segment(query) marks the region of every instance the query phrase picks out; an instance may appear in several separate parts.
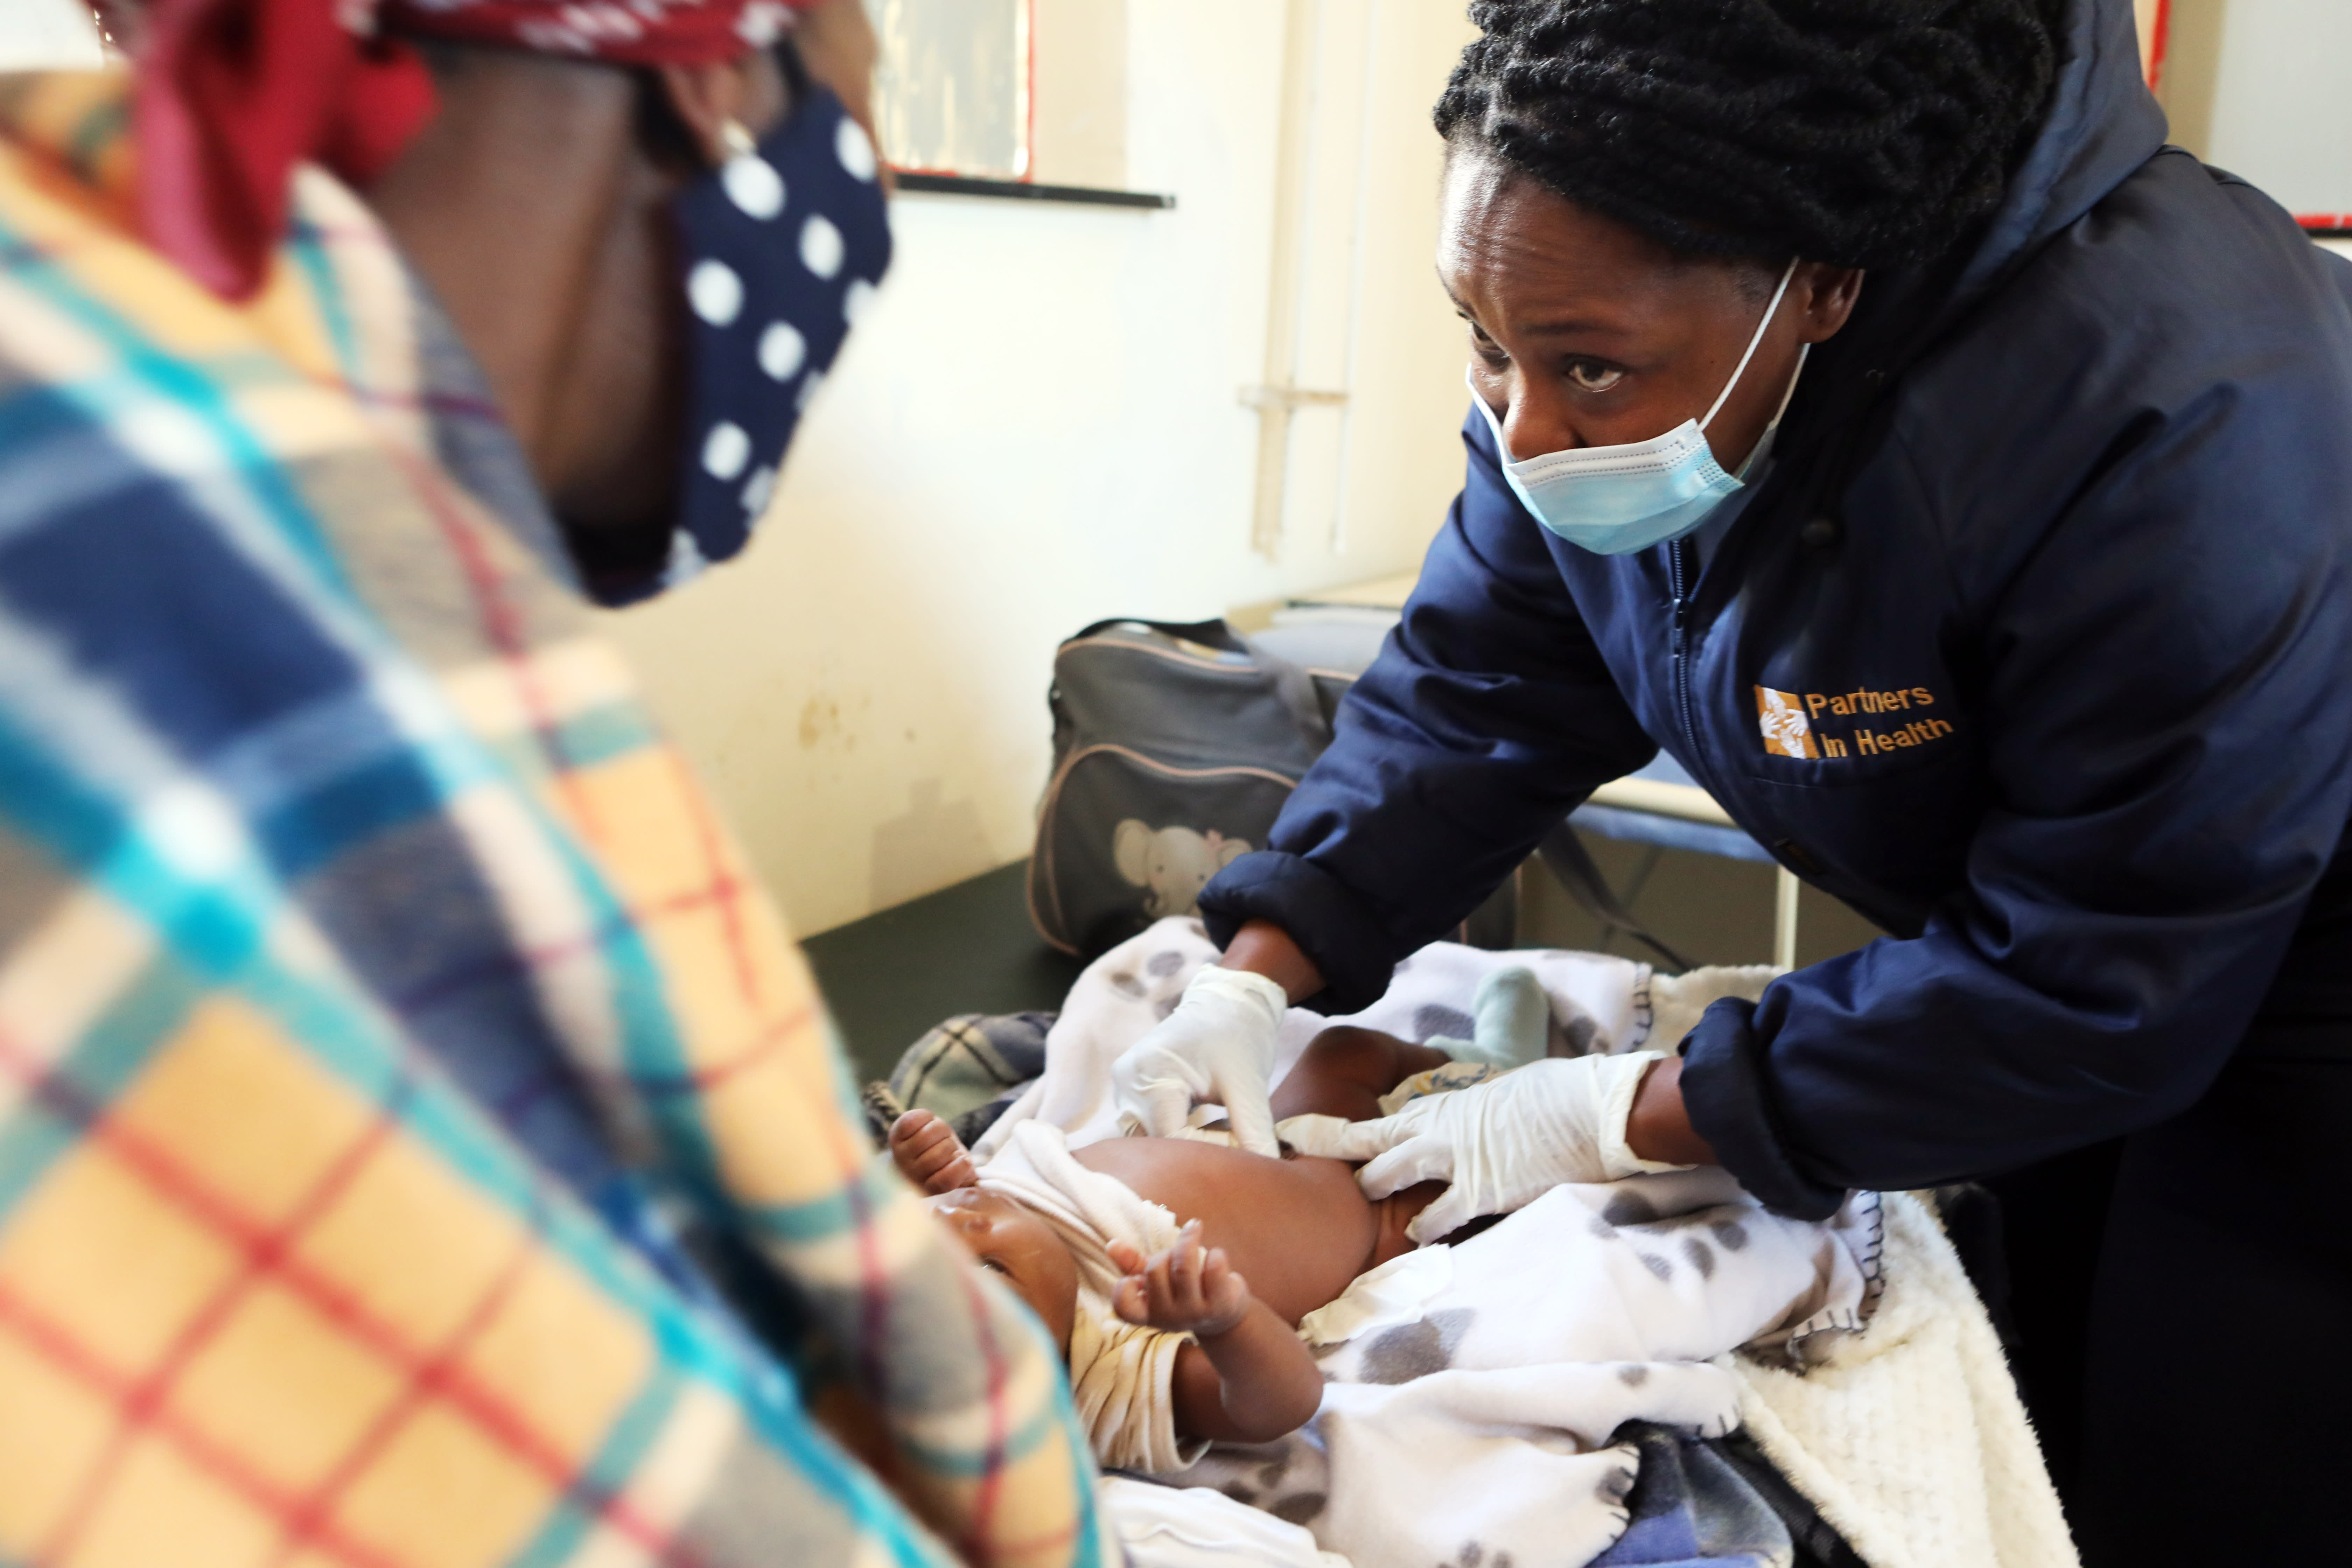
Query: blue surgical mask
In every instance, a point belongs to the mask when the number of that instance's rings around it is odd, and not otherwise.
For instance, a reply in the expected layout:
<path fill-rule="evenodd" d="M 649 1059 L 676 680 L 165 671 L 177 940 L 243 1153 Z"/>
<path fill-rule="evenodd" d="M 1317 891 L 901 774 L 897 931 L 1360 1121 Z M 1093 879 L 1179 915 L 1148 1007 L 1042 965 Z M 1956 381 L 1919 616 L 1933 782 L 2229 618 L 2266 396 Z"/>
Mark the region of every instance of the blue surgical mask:
<path fill-rule="evenodd" d="M 792 115 L 757 143 L 737 127 L 726 163 L 680 193 L 673 205 L 686 266 L 684 282 L 690 311 L 689 416 L 671 561 L 662 585 L 673 584 L 740 551 L 771 497 L 786 447 L 852 325 L 869 302 L 891 257 L 891 243 L 874 144 L 830 91 L 804 81 Z"/>
<path fill-rule="evenodd" d="M 1474 401 L 1493 431 L 1502 472 L 1522 504 L 1549 531 L 1588 551 L 1605 555 L 1624 554 L 1683 536 L 1700 527 L 1722 501 L 1743 487 L 1743 479 L 1727 473 L 1717 464 L 1704 433 L 1740 380 L 1784 296 L 1797 263 L 1792 259 L 1729 381 L 1701 419 L 1685 421 L 1661 437 L 1640 442 L 1572 448 L 1521 461 L 1511 460 L 1500 422 L 1473 384 Z M 1756 469 L 1780 424 L 1778 412 L 1742 468 L 1742 475 Z M 1796 384 L 1793 374 L 1780 406 L 1783 413 Z"/>

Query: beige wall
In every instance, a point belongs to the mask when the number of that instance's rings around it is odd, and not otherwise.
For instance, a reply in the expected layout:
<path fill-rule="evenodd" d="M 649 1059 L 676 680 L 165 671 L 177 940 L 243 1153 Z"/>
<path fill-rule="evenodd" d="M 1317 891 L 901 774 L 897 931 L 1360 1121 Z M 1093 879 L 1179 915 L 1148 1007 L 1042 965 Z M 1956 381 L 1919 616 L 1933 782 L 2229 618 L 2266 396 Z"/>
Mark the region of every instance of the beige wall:
<path fill-rule="evenodd" d="M 898 258 L 881 296 L 803 427 L 770 517 L 747 557 L 664 601 L 611 618 L 677 737 L 709 776 L 762 874 L 803 932 L 820 931 L 1024 856 L 1047 763 L 1046 687 L 1055 644 L 1092 619 L 1119 614 L 1185 618 L 1411 567 L 1425 547 L 1460 477 L 1461 331 L 1431 277 L 1438 151 L 1427 112 L 1467 31 L 1457 6 L 1318 1 L 1379 20 L 1346 68 L 1369 86 L 1318 128 L 1366 151 L 1348 195 L 1361 206 L 1356 250 L 1328 251 L 1307 280 L 1312 300 L 1347 289 L 1357 342 L 1345 439 L 1300 438 L 1294 470 L 1303 504 L 1275 560 L 1249 548 L 1259 421 L 1236 393 L 1264 375 L 1285 16 L 1273 0 L 1129 0 L 1124 31 L 1126 183 L 1178 197 L 1171 213 L 908 195 L 896 204 Z"/>
<path fill-rule="evenodd" d="M 0 71 L 97 68 L 104 61 L 89 8 L 79 0 L 0 0 Z"/>
<path fill-rule="evenodd" d="M 1118 188 L 1126 183 L 1127 126 L 1127 7 L 1123 0 L 1032 0 L 1033 77 L 1033 178 L 1040 183 Z"/>
<path fill-rule="evenodd" d="M 2154 48 L 2158 39 L 2158 26 L 2162 0 L 2134 0 L 2135 17 L 2139 38 L 2143 74 L 2147 74 L 2152 61 Z"/>
<path fill-rule="evenodd" d="M 2173 0 L 2162 92 L 2174 140 L 2210 162 L 2251 180 L 2293 211 L 2306 214 L 2352 213 L 2352 94 L 2344 89 L 2345 68 L 2352 62 L 2352 0 Z"/>

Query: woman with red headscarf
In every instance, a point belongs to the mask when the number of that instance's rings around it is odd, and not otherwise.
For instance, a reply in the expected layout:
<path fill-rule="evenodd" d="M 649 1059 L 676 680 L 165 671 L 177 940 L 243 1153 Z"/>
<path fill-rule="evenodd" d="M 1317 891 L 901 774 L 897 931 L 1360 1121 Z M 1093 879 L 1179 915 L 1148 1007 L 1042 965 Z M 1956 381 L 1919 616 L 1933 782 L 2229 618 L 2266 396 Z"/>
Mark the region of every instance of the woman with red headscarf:
<path fill-rule="evenodd" d="M 737 551 L 766 503 L 790 431 L 889 255 L 874 145 L 820 76 L 845 19 L 856 80 L 857 0 L 833 0 L 807 21 L 757 0 L 161 0 L 136 16 L 132 73 L 0 79 L 0 1560 L 16 1563 L 448 1564 L 1097 1561 L 1108 1550 L 1052 1345 L 1013 1300 L 953 1253 L 864 1138 L 823 1008 L 776 915 L 581 605 L 651 593 Z"/>

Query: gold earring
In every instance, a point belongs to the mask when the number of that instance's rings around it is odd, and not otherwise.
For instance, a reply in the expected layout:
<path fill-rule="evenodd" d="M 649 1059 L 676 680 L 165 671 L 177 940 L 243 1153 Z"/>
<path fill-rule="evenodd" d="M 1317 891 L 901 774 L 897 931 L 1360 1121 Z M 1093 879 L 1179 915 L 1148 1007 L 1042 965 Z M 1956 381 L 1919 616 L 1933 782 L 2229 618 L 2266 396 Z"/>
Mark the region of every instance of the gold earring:
<path fill-rule="evenodd" d="M 756 153 L 757 142 L 748 130 L 740 121 L 730 117 L 722 121 L 719 128 L 719 139 L 730 158 L 751 157 Z"/>

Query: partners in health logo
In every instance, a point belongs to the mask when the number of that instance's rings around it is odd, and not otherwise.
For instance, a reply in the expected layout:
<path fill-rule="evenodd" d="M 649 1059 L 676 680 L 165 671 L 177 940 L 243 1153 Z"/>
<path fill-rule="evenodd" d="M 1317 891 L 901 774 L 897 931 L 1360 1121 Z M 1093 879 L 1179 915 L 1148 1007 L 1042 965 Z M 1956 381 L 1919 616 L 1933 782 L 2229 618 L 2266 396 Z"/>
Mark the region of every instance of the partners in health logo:
<path fill-rule="evenodd" d="M 1820 753 L 1800 695 L 1759 686 L 1754 687 L 1763 742 L 1766 753 L 1798 758 L 1817 758 Z"/>
<path fill-rule="evenodd" d="M 1815 731 L 1816 718 L 1873 718 L 1935 706 L 1936 697 L 1925 687 L 1884 691 L 1864 689 L 1840 694 L 1798 693 L 1754 686 L 1760 735 L 1766 754 L 1808 759 L 1880 755 L 1932 742 L 1954 733 L 1954 725 L 1937 717 L 1902 721 L 1900 727 L 1882 730 L 1858 723 L 1843 736 Z"/>

